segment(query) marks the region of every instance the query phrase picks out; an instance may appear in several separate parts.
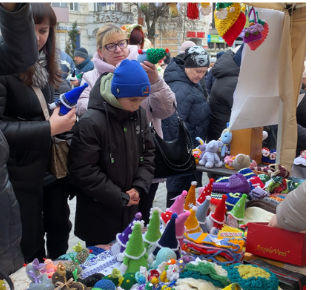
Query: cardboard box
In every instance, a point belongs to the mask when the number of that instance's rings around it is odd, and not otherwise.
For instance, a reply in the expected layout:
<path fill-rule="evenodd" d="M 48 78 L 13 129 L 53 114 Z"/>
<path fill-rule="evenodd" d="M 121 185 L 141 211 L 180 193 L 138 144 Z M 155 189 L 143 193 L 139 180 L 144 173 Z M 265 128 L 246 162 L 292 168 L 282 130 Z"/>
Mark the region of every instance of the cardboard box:
<path fill-rule="evenodd" d="M 300 266 L 306 266 L 306 233 L 298 233 L 292 232 L 285 230 L 268 226 L 268 223 L 248 223 L 248 228 L 246 244 L 246 251 L 255 255 L 283 262 Z"/>

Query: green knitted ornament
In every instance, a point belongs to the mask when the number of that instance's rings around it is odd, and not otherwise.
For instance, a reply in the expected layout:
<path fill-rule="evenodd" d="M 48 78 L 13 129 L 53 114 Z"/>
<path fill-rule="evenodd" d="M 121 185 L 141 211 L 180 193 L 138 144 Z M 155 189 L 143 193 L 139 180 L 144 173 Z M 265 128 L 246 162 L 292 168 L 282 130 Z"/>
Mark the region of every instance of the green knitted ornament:
<path fill-rule="evenodd" d="M 122 289 L 126 290 L 130 290 L 135 283 L 137 283 L 135 277 L 135 273 L 127 273 L 123 275 L 123 280 L 120 286 Z"/>
<path fill-rule="evenodd" d="M 161 59 L 165 57 L 167 53 L 165 49 L 161 48 L 152 48 L 147 50 L 147 55 L 148 61 L 154 64 L 157 64 Z"/>

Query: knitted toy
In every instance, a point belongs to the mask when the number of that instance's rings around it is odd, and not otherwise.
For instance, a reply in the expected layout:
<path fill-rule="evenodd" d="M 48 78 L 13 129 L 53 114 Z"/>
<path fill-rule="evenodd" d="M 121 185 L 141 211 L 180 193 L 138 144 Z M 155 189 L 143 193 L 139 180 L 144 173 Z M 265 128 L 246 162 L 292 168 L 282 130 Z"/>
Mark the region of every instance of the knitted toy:
<path fill-rule="evenodd" d="M 90 252 L 88 248 L 84 247 L 78 241 L 78 245 L 73 247 L 73 250 L 78 254 L 75 257 L 79 264 L 83 264 L 87 259 L 90 254 Z"/>
<path fill-rule="evenodd" d="M 273 164 L 275 163 L 276 155 L 276 151 L 275 149 L 269 150 L 268 148 L 264 147 L 262 149 L 262 155 L 261 162 L 264 164 Z"/>
<path fill-rule="evenodd" d="M 33 290 L 37 289 L 40 290 L 51 290 L 55 288 L 51 281 L 46 274 L 41 275 L 40 270 L 46 265 L 42 263 L 39 263 L 38 259 L 36 259 L 31 263 L 27 265 L 26 266 L 26 273 L 31 282 L 28 289 Z"/>
<path fill-rule="evenodd" d="M 238 154 L 233 161 L 232 164 L 235 170 L 239 170 L 243 168 L 249 167 L 251 159 L 250 159 L 249 155 L 243 154 Z"/>
<path fill-rule="evenodd" d="M 223 131 L 219 139 L 223 144 L 223 146 L 221 148 L 221 157 L 224 158 L 225 156 L 230 154 L 230 144 L 232 140 L 232 133 L 229 129 L 229 123 L 227 123 L 227 128 L 223 130 Z"/>
<path fill-rule="evenodd" d="M 143 245 L 142 231 L 141 230 L 144 224 L 143 221 L 134 221 L 134 228 L 132 233 L 126 246 L 124 253 L 124 258 L 122 263 L 120 267 L 121 274 L 128 273 L 134 273 L 139 271 L 140 266 L 148 267 L 147 259 L 148 257 L 146 250 Z"/>
<path fill-rule="evenodd" d="M 140 49 L 138 50 L 138 54 L 137 61 L 141 63 L 145 61 L 147 61 L 153 64 L 156 64 L 162 59 L 166 56 L 169 51 L 168 49 L 158 48 L 151 48 L 149 49 Z"/>
<path fill-rule="evenodd" d="M 186 211 L 181 214 L 180 213 L 176 219 L 175 224 L 176 237 L 179 242 L 180 246 L 181 249 L 183 245 L 183 235 L 185 231 L 185 223 L 188 218 L 190 215 L 190 211 Z"/>
<path fill-rule="evenodd" d="M 245 205 L 246 203 L 247 195 L 245 194 L 243 194 L 239 201 L 235 204 L 232 210 L 227 213 L 227 225 L 238 228 L 240 227 L 240 225 L 244 224 Z"/>
<path fill-rule="evenodd" d="M 157 269 L 159 265 L 165 262 L 165 263 L 171 259 L 177 259 L 176 253 L 171 249 L 166 247 L 160 249 L 156 256 L 156 260 L 153 262 L 152 267 L 153 269 Z"/>
<path fill-rule="evenodd" d="M 202 158 L 199 162 L 199 165 L 203 165 L 208 168 L 212 168 L 213 166 L 217 167 L 221 167 L 222 166 L 222 162 L 217 154 L 217 153 L 219 150 L 223 145 L 224 144 L 220 141 L 212 140 L 207 144 L 207 148 Z"/>
<path fill-rule="evenodd" d="M 212 228 L 210 231 L 210 233 L 214 233 L 215 231 L 213 228 L 220 230 L 225 222 L 225 217 L 226 211 L 227 211 L 225 202 L 227 198 L 227 196 L 225 195 L 223 195 L 221 200 L 217 206 L 215 212 L 210 214 L 209 217 L 210 219 L 214 221 L 214 223 Z"/>
<path fill-rule="evenodd" d="M 144 242 L 144 246 L 147 251 L 147 254 L 150 254 L 155 249 L 157 240 L 159 240 L 162 234 L 161 235 L 160 226 L 160 209 L 156 208 L 152 208 L 151 211 L 152 212 L 152 216 L 148 225 L 148 228 L 146 233 L 143 238 Z"/>
<path fill-rule="evenodd" d="M 98 281 L 91 290 L 114 290 L 116 289 L 115 285 L 112 281 L 105 279 L 101 279 L 103 280 Z"/>
<path fill-rule="evenodd" d="M 191 233 L 202 232 L 200 225 L 196 216 L 197 208 L 198 207 L 194 206 L 190 209 L 190 215 L 185 222 L 186 231 L 187 233 Z"/>
<path fill-rule="evenodd" d="M 211 195 L 213 187 L 214 179 L 215 178 L 210 178 L 209 181 L 209 183 L 205 186 L 203 190 L 197 199 L 196 202 L 198 206 L 202 204 L 205 201 L 206 197 Z"/>
<path fill-rule="evenodd" d="M 179 243 L 176 236 L 176 226 L 175 222 L 177 217 L 177 213 L 173 213 L 171 218 L 164 230 L 164 231 L 161 237 L 157 242 L 157 246 L 153 253 L 149 256 L 148 261 L 150 264 L 154 261 L 157 254 L 161 248 L 166 247 L 170 248 L 176 253 L 177 259 L 180 258 L 180 248 Z"/>
<path fill-rule="evenodd" d="M 184 212 L 184 206 L 186 198 L 188 194 L 188 193 L 185 189 L 175 200 L 171 207 L 166 210 L 169 211 L 173 213 L 177 213 L 177 215 L 178 215 Z"/>
<path fill-rule="evenodd" d="M 233 283 L 228 286 L 222 289 L 223 290 L 241 290 L 241 288 L 239 284 L 237 283 Z"/>
<path fill-rule="evenodd" d="M 138 283 L 137 282 L 135 278 L 135 273 L 127 273 L 123 275 L 123 279 L 121 285 L 120 284 L 121 289 L 128 290 L 130 290 L 134 284 Z"/>
<path fill-rule="evenodd" d="M 41 270 L 41 273 L 47 274 L 50 279 L 51 277 L 56 270 L 56 267 L 51 259 L 45 259 L 44 262 L 45 266 L 44 269 Z"/>
<path fill-rule="evenodd" d="M 242 289 L 249 290 L 247 289 L 255 290 L 259 289 L 272 290 L 278 290 L 278 282 L 279 282 L 277 277 L 274 273 L 267 269 L 261 268 L 254 265 L 245 265 L 238 263 L 233 265 L 223 266 L 223 267 L 228 273 L 228 277 L 231 282 L 235 282 L 239 284 Z"/>
<path fill-rule="evenodd" d="M 207 196 L 204 202 L 199 206 L 197 211 L 196 214 L 197 219 L 201 228 L 203 232 L 207 233 L 208 231 L 206 220 L 207 215 L 209 208 L 211 196 Z"/>
<path fill-rule="evenodd" d="M 246 22 L 245 14 L 241 11 L 241 7 L 240 3 L 226 3 L 220 2 L 216 4 L 216 8 L 214 12 L 215 26 L 217 30 L 219 35 L 224 39 L 228 46 L 232 46 L 236 38 L 239 36 L 243 29 Z"/>
<path fill-rule="evenodd" d="M 207 148 L 207 143 L 206 143 L 199 137 L 194 138 L 200 143 L 200 144 L 197 148 L 200 152 L 199 160 L 202 159 L 203 156 Z"/>
<path fill-rule="evenodd" d="M 201 4 L 200 11 L 203 15 L 209 15 L 212 10 L 212 8 L 210 4 L 211 3 L 199 3 Z"/>
<path fill-rule="evenodd" d="M 111 252 L 112 256 L 116 257 L 117 260 L 121 262 L 123 261 L 124 255 L 125 254 L 123 254 L 126 247 L 126 245 L 129 239 L 129 237 L 133 230 L 134 226 L 133 226 L 135 221 L 139 221 L 142 219 L 142 215 L 139 211 L 138 213 L 136 213 L 134 218 L 127 228 L 121 233 L 118 233 L 116 236 L 116 242 L 111 248 Z"/>
<path fill-rule="evenodd" d="M 196 181 L 192 181 L 191 184 L 190 189 L 189 187 L 188 193 L 186 197 L 184 206 L 184 210 L 189 210 L 194 206 L 196 205 L 196 198 L 195 191 L 197 183 Z"/>
<path fill-rule="evenodd" d="M 187 3 L 187 15 L 188 19 L 190 19 L 194 20 L 199 19 L 199 12 L 198 3 Z"/>
<path fill-rule="evenodd" d="M 168 5 L 169 9 L 169 15 L 172 17 L 177 17 L 178 15 L 177 3 L 165 3 Z"/>
<path fill-rule="evenodd" d="M 78 100 L 83 91 L 89 85 L 85 82 L 82 86 L 78 87 L 77 87 L 66 93 L 60 95 L 60 97 L 53 103 L 49 104 L 49 108 L 52 110 L 56 108 L 58 106 L 60 106 L 60 110 L 59 115 L 66 115 L 72 108 L 76 106 Z"/>

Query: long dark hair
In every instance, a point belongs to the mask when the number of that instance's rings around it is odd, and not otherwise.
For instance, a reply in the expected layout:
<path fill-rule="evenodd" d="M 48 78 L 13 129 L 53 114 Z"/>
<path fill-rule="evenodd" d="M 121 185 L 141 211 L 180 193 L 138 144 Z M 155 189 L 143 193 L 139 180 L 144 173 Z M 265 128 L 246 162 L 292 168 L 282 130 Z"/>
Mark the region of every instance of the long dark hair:
<path fill-rule="evenodd" d="M 46 3 L 31 3 L 32 10 L 33 14 L 34 23 L 37 24 L 45 23 L 45 22 L 49 23 L 50 28 L 49 29 L 49 35 L 45 45 L 43 48 L 46 53 L 47 64 L 46 69 L 49 74 L 49 81 L 54 87 L 58 88 L 57 82 L 61 82 L 60 73 L 60 68 L 58 60 L 56 56 L 56 43 L 55 28 L 57 21 L 55 13 L 50 4 Z M 32 78 L 35 71 L 32 66 L 23 73 L 20 76 L 24 84 L 28 86 L 32 85 Z"/>

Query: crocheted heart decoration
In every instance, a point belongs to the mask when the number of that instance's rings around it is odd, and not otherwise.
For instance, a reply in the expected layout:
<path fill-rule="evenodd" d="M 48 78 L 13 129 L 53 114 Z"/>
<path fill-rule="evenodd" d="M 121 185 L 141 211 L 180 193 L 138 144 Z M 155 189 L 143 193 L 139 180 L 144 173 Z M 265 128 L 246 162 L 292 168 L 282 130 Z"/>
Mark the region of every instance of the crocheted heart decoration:
<path fill-rule="evenodd" d="M 246 22 L 246 18 L 244 13 L 242 12 L 241 12 L 238 18 L 235 22 L 225 34 L 223 37 L 223 38 L 229 46 L 232 46 L 237 37 L 238 37 L 243 29 Z"/>
<path fill-rule="evenodd" d="M 229 3 L 225 3 L 221 3 L 224 4 L 224 7 L 220 6 L 220 7 L 216 6 L 214 13 L 215 22 L 215 26 L 220 36 L 223 37 L 227 31 L 231 28 L 238 18 L 239 18 L 241 10 L 241 5 L 238 3 L 230 3 L 232 5 L 225 5 Z"/>
<path fill-rule="evenodd" d="M 262 38 L 256 41 L 251 42 L 247 43 L 249 46 L 251 50 L 256 50 L 265 40 L 269 32 L 269 28 L 267 23 L 266 22 L 264 26 L 263 24 L 264 30 L 262 32 Z"/>

